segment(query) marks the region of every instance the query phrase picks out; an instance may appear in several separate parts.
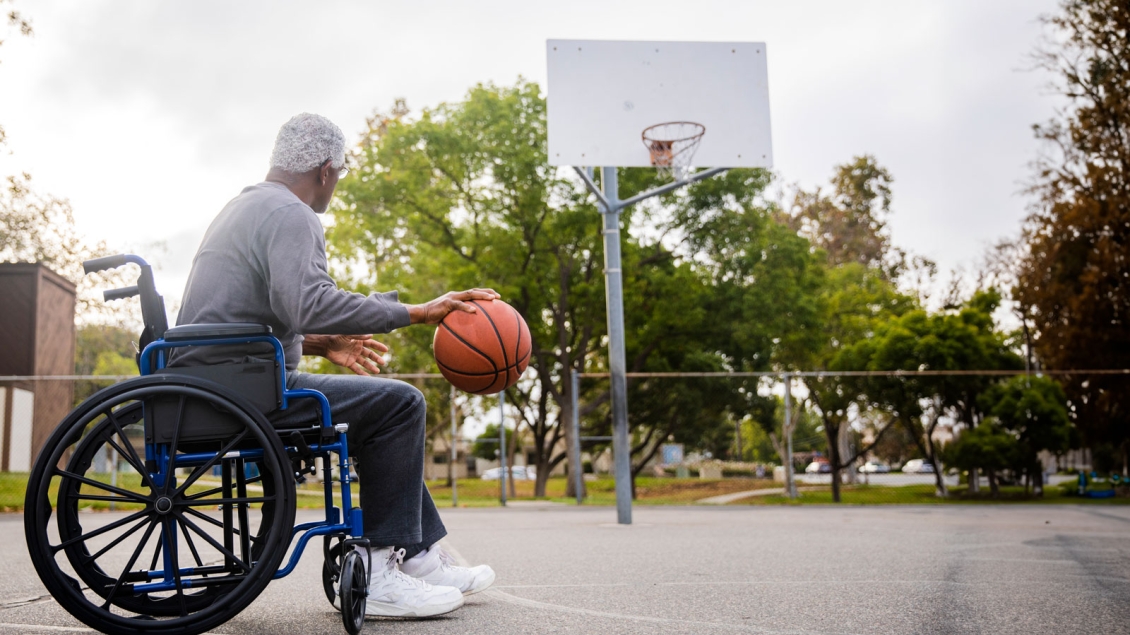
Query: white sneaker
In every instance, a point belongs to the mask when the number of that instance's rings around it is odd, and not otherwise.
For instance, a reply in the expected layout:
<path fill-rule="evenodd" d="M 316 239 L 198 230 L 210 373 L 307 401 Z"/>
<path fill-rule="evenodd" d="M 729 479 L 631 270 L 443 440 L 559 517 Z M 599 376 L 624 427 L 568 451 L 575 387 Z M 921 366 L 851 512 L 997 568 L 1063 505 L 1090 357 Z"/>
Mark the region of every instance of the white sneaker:
<path fill-rule="evenodd" d="M 366 616 L 402 617 L 431 617 L 451 612 L 463 605 L 464 599 L 460 589 L 441 585 L 434 586 L 424 581 L 404 574 L 397 566 L 403 561 L 404 549 L 387 548 L 371 549 L 372 567 L 366 604 Z M 340 596 L 334 600 L 334 606 L 340 610 Z M 358 549 L 364 560 L 365 556 L 364 550 Z"/>
<path fill-rule="evenodd" d="M 495 572 L 486 564 L 468 568 L 455 565 L 455 560 L 436 543 L 429 549 L 404 562 L 400 567 L 403 573 L 431 584 L 454 587 L 460 590 L 463 595 L 470 595 L 487 589 L 495 579 Z"/>

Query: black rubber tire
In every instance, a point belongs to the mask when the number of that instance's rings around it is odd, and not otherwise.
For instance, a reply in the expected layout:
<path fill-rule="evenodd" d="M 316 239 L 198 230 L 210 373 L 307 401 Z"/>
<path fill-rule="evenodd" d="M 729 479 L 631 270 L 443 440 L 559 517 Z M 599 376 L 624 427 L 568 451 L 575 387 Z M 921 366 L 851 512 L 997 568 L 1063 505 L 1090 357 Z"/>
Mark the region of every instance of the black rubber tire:
<path fill-rule="evenodd" d="M 364 624 L 367 595 L 367 575 L 364 562 L 358 552 L 354 550 L 350 550 L 343 559 L 340 586 L 340 599 L 342 620 L 345 628 L 350 635 L 358 635 Z"/>
<path fill-rule="evenodd" d="M 342 552 L 343 544 L 341 538 L 326 535 L 325 540 L 332 543 L 325 550 L 325 558 L 323 563 L 322 576 L 323 589 L 330 604 L 334 605 L 339 595 L 339 585 L 342 562 Z"/>
<path fill-rule="evenodd" d="M 25 503 L 25 535 L 31 559 L 41 580 L 59 604 L 82 622 L 101 632 L 124 635 L 196 635 L 214 628 L 235 616 L 257 597 L 274 576 L 288 548 L 295 515 L 295 496 L 289 461 L 277 432 L 254 406 L 217 383 L 189 376 L 157 375 L 135 379 L 101 390 L 78 407 L 54 430 L 37 459 L 29 480 Z M 94 486 L 91 479 L 59 467 L 65 463 L 68 468 L 87 469 L 93 453 L 88 449 L 107 428 L 136 415 L 139 404 L 156 396 L 200 400 L 229 414 L 242 426 L 240 435 L 228 437 L 233 445 L 242 439 L 264 450 L 260 465 L 262 474 L 280 476 L 264 479 L 264 495 L 257 498 L 266 509 L 245 572 L 230 577 L 230 587 L 190 593 L 187 586 L 154 598 L 118 592 L 141 551 L 154 528 L 161 527 L 161 536 L 176 534 L 178 524 L 187 536 L 193 523 L 184 512 L 211 498 L 196 499 L 185 490 L 191 477 L 170 494 L 170 486 L 160 490 L 143 476 L 138 490 L 126 491 L 99 485 L 96 489 L 111 493 L 116 501 L 129 494 L 129 503 L 141 505 L 142 510 L 125 518 L 135 518 L 138 524 L 118 540 L 121 544 L 142 526 L 149 525 L 130 562 L 117 579 L 109 578 L 97 565 L 84 562 L 90 555 L 85 545 L 99 530 L 84 534 L 74 501 L 91 496 L 80 492 L 81 485 Z M 54 511 L 49 493 L 55 478 L 59 484 L 58 505 L 59 544 L 52 544 L 49 531 Z M 123 459 L 136 467 L 141 460 L 120 432 Z M 83 585 L 60 566 L 60 550 L 89 588 L 84 590 Z M 192 566 L 176 548 L 173 552 L 176 567 Z M 158 497 L 169 499 L 161 503 L 174 511 L 157 512 Z M 106 579 L 115 580 L 115 586 L 108 590 L 104 588 Z M 87 594 L 100 595 L 98 603 Z M 268 494 L 267 481 L 275 485 Z M 205 533 L 196 530 L 202 540 Z M 248 504 L 232 502 L 229 506 Z"/>

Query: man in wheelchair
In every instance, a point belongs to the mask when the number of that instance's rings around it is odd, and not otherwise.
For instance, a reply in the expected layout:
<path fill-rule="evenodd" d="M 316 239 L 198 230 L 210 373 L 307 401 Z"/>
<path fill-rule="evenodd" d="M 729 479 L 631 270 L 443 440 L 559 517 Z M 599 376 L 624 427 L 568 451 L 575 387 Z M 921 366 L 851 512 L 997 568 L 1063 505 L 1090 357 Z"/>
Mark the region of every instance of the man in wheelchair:
<path fill-rule="evenodd" d="M 283 125 L 277 136 L 265 182 L 247 187 L 226 205 L 209 227 L 194 259 L 177 324 L 250 322 L 269 325 L 285 349 L 288 389 L 311 388 L 327 396 L 334 422 L 349 422 L 349 438 L 361 481 L 364 536 L 370 540 L 372 569 L 366 613 L 370 615 L 420 617 L 449 613 L 463 604 L 463 596 L 485 590 L 496 576 L 489 566 L 457 567 L 437 542 L 447 533 L 424 483 L 425 403 L 422 393 L 407 383 L 375 377 L 388 349 L 369 335 L 420 323 L 436 324 L 451 311 L 476 311 L 468 301 L 499 298 L 490 288 L 451 292 L 422 305 L 401 305 L 395 291 L 364 296 L 339 289 L 328 273 L 323 231 L 318 216 L 326 211 L 339 179 L 345 175 L 345 136 L 336 125 L 319 115 L 299 114 Z M 241 362 L 249 356 L 247 348 L 209 346 L 175 349 L 169 366 L 192 366 Z M 274 425 L 288 426 L 319 421 L 316 401 L 305 399 L 267 415 Z M 318 375 L 296 371 L 301 355 L 319 355 L 352 371 L 355 375 Z"/>

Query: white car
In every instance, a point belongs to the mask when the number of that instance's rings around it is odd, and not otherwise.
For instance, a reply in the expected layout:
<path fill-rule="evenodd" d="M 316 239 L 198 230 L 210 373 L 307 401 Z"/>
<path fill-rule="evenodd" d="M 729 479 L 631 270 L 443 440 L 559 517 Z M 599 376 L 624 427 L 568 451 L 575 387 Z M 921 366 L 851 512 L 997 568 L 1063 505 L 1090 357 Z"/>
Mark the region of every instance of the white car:
<path fill-rule="evenodd" d="M 902 473 L 934 473 L 934 466 L 929 462 L 923 459 L 912 459 L 902 466 Z"/>
<path fill-rule="evenodd" d="M 890 467 L 882 462 L 874 461 L 868 461 L 858 468 L 859 473 L 873 474 L 890 472 Z"/>
<path fill-rule="evenodd" d="M 830 463 L 823 461 L 812 461 L 805 469 L 805 473 L 810 474 L 814 474 L 831 473 L 832 469 Z"/>
<path fill-rule="evenodd" d="M 514 480 L 536 480 L 536 468 L 533 466 L 510 466 L 509 470 L 510 478 Z M 492 468 L 485 471 L 481 476 L 481 480 L 500 480 L 502 468 Z"/>

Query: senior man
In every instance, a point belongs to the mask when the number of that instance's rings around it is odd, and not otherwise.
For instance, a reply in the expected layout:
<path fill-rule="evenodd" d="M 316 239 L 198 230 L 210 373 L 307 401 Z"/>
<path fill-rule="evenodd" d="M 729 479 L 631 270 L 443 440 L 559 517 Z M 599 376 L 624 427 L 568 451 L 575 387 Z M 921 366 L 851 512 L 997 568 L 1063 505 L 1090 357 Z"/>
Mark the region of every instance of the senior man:
<path fill-rule="evenodd" d="M 425 403 L 422 393 L 407 383 L 368 376 L 377 373 L 388 348 L 368 335 L 419 323 L 436 324 L 451 311 L 476 311 L 470 300 L 492 300 L 500 296 L 490 288 L 451 292 L 420 306 L 400 304 L 396 291 L 365 296 L 339 289 L 329 275 L 322 228 L 317 215 L 326 212 L 339 179 L 345 175 L 345 137 L 338 127 L 322 116 L 303 113 L 289 120 L 278 132 L 265 182 L 247 187 L 226 205 L 209 227 L 193 261 L 177 324 L 240 322 L 267 323 L 284 346 L 289 388 L 317 389 L 328 398 L 334 420 L 350 422 L 351 447 L 361 479 L 360 495 L 365 537 L 371 541 L 372 568 L 366 614 L 379 616 L 424 617 L 450 612 L 463 604 L 464 595 L 480 592 L 495 580 L 489 566 L 457 567 L 437 543 L 447 533 L 424 483 Z M 178 366 L 240 362 L 248 351 L 211 347 L 179 349 L 170 363 Z M 290 407 L 267 415 L 278 425 L 317 421 L 317 410 L 312 400 L 295 400 Z M 319 355 L 354 372 L 358 376 L 309 374 L 296 371 L 301 355 Z"/>

